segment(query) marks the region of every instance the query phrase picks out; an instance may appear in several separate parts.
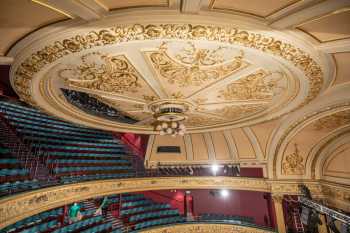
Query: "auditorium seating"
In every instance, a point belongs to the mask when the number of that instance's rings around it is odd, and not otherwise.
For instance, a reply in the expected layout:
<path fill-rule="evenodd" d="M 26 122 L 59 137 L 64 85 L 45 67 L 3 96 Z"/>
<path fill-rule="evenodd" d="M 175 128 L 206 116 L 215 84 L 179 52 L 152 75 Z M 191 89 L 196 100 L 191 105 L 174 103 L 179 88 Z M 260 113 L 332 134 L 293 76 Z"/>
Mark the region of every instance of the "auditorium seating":
<path fill-rule="evenodd" d="M 133 177 L 135 173 L 132 164 L 132 156 L 123 143 L 119 140 L 113 137 L 112 133 L 102 131 L 97 129 L 93 129 L 68 123 L 47 115 L 37 110 L 17 102 L 6 100 L 0 100 L 0 113 L 11 129 L 34 154 L 35 151 L 43 162 L 43 166 L 52 177 L 62 183 L 68 183 L 86 181 L 88 180 Z M 16 156 L 12 154 L 5 148 L 0 148 L 0 192 L 5 191 L 10 187 L 13 192 L 25 189 L 38 188 L 42 187 L 40 183 L 34 177 L 30 177 L 30 170 L 21 166 Z"/>
<path fill-rule="evenodd" d="M 173 223 L 180 222 L 184 221 L 184 218 L 179 213 L 178 209 L 172 209 L 169 204 L 161 203 L 154 202 L 153 200 L 147 198 L 142 194 L 127 194 L 126 197 L 123 193 L 122 199 L 122 203 L 121 207 L 120 214 L 126 225 L 134 231 L 153 226 Z"/>
<path fill-rule="evenodd" d="M 1 232 L 12 233 L 19 232 L 28 233 L 32 233 L 45 232 L 58 226 L 59 224 L 57 220 L 59 216 L 63 214 L 63 208 L 58 208 L 56 209 L 50 210 L 27 218 L 17 222 L 16 223 L 5 228 L 1 230 Z"/>

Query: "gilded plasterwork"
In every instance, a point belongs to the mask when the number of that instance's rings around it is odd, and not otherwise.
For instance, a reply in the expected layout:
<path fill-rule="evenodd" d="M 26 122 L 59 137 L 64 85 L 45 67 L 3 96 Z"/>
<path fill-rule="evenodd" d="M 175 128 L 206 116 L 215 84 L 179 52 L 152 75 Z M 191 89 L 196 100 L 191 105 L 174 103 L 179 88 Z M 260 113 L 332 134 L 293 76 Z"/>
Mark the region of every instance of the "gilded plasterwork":
<path fill-rule="evenodd" d="M 142 86 L 140 80 L 140 76 L 124 55 L 110 56 L 102 54 L 97 52 L 93 52 L 82 56 L 80 64 L 69 68 L 65 68 L 58 71 L 58 76 L 64 80 L 68 86 L 84 88 L 120 94 L 127 92 L 136 93 Z"/>
<path fill-rule="evenodd" d="M 292 195 L 299 194 L 298 182 L 292 182 L 270 181 L 260 178 L 218 177 L 160 177 L 156 178 L 141 178 L 127 179 L 103 180 L 51 187 L 52 188 L 44 188 L 40 190 L 22 193 L 15 196 L 0 199 L 0 228 L 4 227 L 25 218 L 43 211 L 61 206 L 67 204 L 90 198 L 113 194 L 131 192 L 151 190 L 174 189 L 191 189 L 195 188 L 202 189 L 211 189 L 226 188 L 238 190 L 247 190 L 263 192 L 271 192 L 274 194 L 287 194 Z M 302 182 L 308 187 L 314 196 L 318 196 L 323 193 L 321 184 L 314 182 L 306 182 Z"/>
<path fill-rule="evenodd" d="M 220 109 L 214 110 L 215 114 L 224 116 L 228 121 L 230 120 L 248 116 L 266 109 L 268 107 L 263 104 L 248 104 L 246 105 L 242 105 L 226 106 Z"/>
<path fill-rule="evenodd" d="M 323 74 L 321 68 L 311 56 L 302 50 L 288 43 L 260 34 L 234 28 L 227 28 L 215 26 L 196 25 L 186 24 L 174 24 L 144 25 L 137 24 L 133 25 L 122 25 L 99 30 L 94 30 L 88 33 L 57 41 L 44 47 L 25 59 L 17 69 L 13 78 L 13 84 L 15 89 L 22 99 L 34 105 L 31 94 L 31 80 L 34 75 L 47 65 L 67 55 L 100 46 L 114 44 L 122 42 L 139 40 L 160 39 L 204 40 L 226 42 L 224 43 L 235 44 L 269 53 L 282 58 L 290 62 L 303 71 L 309 81 L 310 88 L 304 104 L 315 98 L 320 91 L 323 83 Z M 195 78 L 190 81 L 185 80 L 184 82 L 196 83 Z M 134 88 L 137 88 L 137 82 L 134 82 Z M 229 67 L 221 67 L 226 69 Z M 233 65 L 237 66 L 237 63 Z M 201 74 L 197 72 L 197 75 Z"/>
<path fill-rule="evenodd" d="M 224 224 L 211 224 L 197 223 L 194 223 L 190 224 L 180 224 L 172 226 L 162 227 L 157 228 L 149 230 L 144 230 L 140 232 L 147 233 L 185 233 L 183 232 L 190 233 L 219 233 L 217 232 L 224 233 L 269 233 L 274 232 L 268 230 L 260 229 L 252 227 L 248 227 L 236 225 Z"/>
<path fill-rule="evenodd" d="M 222 79 L 233 73 L 247 64 L 242 61 L 243 54 L 236 57 L 231 61 L 224 64 L 224 57 L 219 53 L 223 48 L 222 46 L 212 50 L 201 48 L 196 48 L 193 43 L 188 43 L 186 47 L 182 48 L 181 52 L 175 55 L 176 60 L 169 55 L 167 43 L 163 43 L 157 51 L 146 53 L 149 57 L 153 67 L 159 73 L 160 77 L 165 79 L 170 84 L 174 84 L 179 87 L 189 87 L 193 86 L 197 87 L 205 84 L 207 85 L 211 82 Z"/>
<path fill-rule="evenodd" d="M 305 168 L 303 160 L 304 160 L 302 156 L 300 154 L 297 144 L 294 144 L 294 152 L 285 156 L 284 160 L 282 163 L 283 174 L 290 175 L 303 175 L 305 171 Z"/>
<path fill-rule="evenodd" d="M 261 100 L 271 100 L 273 96 L 285 89 L 277 84 L 284 77 L 282 76 L 277 79 L 269 79 L 267 78 L 270 74 L 262 70 L 257 72 L 249 75 L 227 85 L 225 89 L 219 91 L 219 96 L 217 97 L 228 101 L 233 100 L 247 100 L 252 99 Z"/>
<path fill-rule="evenodd" d="M 333 114 L 322 118 L 318 120 L 313 123 L 313 126 L 315 130 L 334 129 L 345 125 L 349 125 L 350 123 L 350 110 L 346 110 L 348 111 L 344 111 L 338 112 Z"/>

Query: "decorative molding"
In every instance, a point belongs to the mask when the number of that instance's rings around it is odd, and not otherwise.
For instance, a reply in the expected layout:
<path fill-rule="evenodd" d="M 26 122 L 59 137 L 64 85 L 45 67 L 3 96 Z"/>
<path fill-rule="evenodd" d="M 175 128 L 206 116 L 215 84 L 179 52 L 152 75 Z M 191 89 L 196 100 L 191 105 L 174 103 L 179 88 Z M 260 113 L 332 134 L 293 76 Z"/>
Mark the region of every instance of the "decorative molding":
<path fill-rule="evenodd" d="M 23 62 L 20 66 L 16 68 L 15 77 L 12 77 L 12 83 L 16 91 L 23 100 L 34 105 L 37 105 L 32 98 L 31 87 L 31 81 L 33 77 L 37 73 L 45 66 L 64 56 L 100 46 L 121 43 L 119 42 L 153 39 L 183 39 L 194 40 L 205 39 L 211 41 L 217 41 L 240 45 L 245 47 L 252 48 L 280 57 L 293 64 L 303 71 L 309 82 L 309 90 L 308 95 L 302 105 L 304 105 L 316 97 L 321 90 L 323 83 L 323 73 L 321 68 L 317 62 L 307 53 L 291 44 L 273 38 L 243 30 L 213 26 L 182 24 L 177 24 L 145 25 L 136 24 L 130 25 L 118 26 L 106 29 L 95 31 L 58 41 L 46 46 L 40 50 L 34 53 Z"/>
<path fill-rule="evenodd" d="M 208 0 L 182 0 L 181 5 L 181 13 L 190 14 L 198 14 L 201 9 L 203 6 Z"/>
<path fill-rule="evenodd" d="M 270 192 L 275 195 L 280 194 L 296 195 L 300 194 L 299 184 L 303 184 L 307 186 L 315 197 L 323 197 L 322 190 L 322 184 L 314 181 L 282 181 L 268 180 L 261 178 L 223 177 L 189 177 L 163 177 L 101 180 L 65 185 L 57 186 L 23 193 L 0 199 L 0 229 L 22 219 L 41 212 L 67 204 L 83 200 L 100 196 L 122 193 L 152 190 L 179 189 L 224 189 L 245 190 L 263 192 Z"/>
<path fill-rule="evenodd" d="M 350 102 L 346 102 L 344 103 L 337 104 L 330 106 L 328 106 L 317 111 L 310 112 L 310 113 L 305 115 L 301 118 L 295 121 L 291 124 L 283 132 L 279 137 L 278 141 L 275 146 L 273 152 L 274 153 L 270 155 L 273 161 L 272 168 L 272 177 L 277 178 L 277 165 L 278 155 L 285 150 L 280 150 L 283 144 L 289 136 L 294 135 L 296 134 L 296 130 L 301 130 L 305 124 L 311 121 L 319 116 L 326 114 L 327 112 L 331 112 L 337 109 L 340 111 L 343 109 L 347 110 L 350 106 Z M 271 148 L 271 143 L 270 146 Z"/>
<path fill-rule="evenodd" d="M 350 52 L 350 38 L 346 39 L 341 39 L 333 41 L 320 43 L 320 44 L 315 46 L 317 50 L 319 50 L 326 53 L 337 53 Z"/>
<path fill-rule="evenodd" d="M 100 18 L 108 12 L 106 8 L 102 5 L 92 0 L 77 1 L 67 0 L 32 0 L 32 1 L 49 8 L 66 15 L 67 16 L 71 18 L 73 18 L 78 17 L 88 21 L 91 20 L 96 20 Z"/>
<path fill-rule="evenodd" d="M 305 171 L 304 159 L 303 158 L 299 153 L 298 145 L 295 142 L 294 147 L 294 152 L 285 156 L 284 159 L 284 161 L 282 163 L 282 168 L 283 174 L 290 175 L 303 175 Z"/>
<path fill-rule="evenodd" d="M 227 224 L 220 224 L 214 223 L 210 224 L 206 223 L 181 223 L 183 224 L 178 224 L 169 226 L 161 227 L 157 227 L 150 229 L 146 230 L 142 230 L 139 232 L 146 233 L 184 233 L 182 232 L 191 233 L 219 233 L 217 232 L 224 233 L 269 233 L 274 232 L 274 231 L 262 229 L 251 227 L 237 225 Z"/>
<path fill-rule="evenodd" d="M 311 20 L 313 20 L 316 18 L 322 17 L 322 15 L 329 14 L 329 12 L 335 11 L 339 9 L 340 8 L 349 6 L 349 1 L 347 0 L 338 0 L 336 1 L 323 1 L 315 5 L 298 11 L 292 14 L 287 17 L 282 18 L 272 23 L 271 26 L 279 29 L 283 29 L 292 27 L 298 25 L 300 25 Z"/>
<path fill-rule="evenodd" d="M 0 65 L 11 65 L 13 63 L 14 59 L 13 57 L 4 56 L 0 56 Z"/>
<path fill-rule="evenodd" d="M 156 178 L 144 178 L 126 179 L 102 180 L 66 185 L 57 186 L 11 196 L 0 200 L 0 228 L 1 228 L 25 218 L 40 212 L 74 202 L 90 198 L 106 195 L 129 192 L 152 190 L 173 189 L 207 189 L 228 188 L 238 190 L 249 190 L 263 192 L 269 192 L 270 186 L 265 179 L 251 178 L 210 177 L 173 177 L 165 178 L 160 177 Z"/>
<path fill-rule="evenodd" d="M 326 129 L 331 130 L 338 128 L 345 125 L 350 125 L 350 110 L 346 110 L 344 111 L 340 111 L 325 117 L 319 119 L 312 123 L 314 129 L 317 130 L 322 130 Z"/>

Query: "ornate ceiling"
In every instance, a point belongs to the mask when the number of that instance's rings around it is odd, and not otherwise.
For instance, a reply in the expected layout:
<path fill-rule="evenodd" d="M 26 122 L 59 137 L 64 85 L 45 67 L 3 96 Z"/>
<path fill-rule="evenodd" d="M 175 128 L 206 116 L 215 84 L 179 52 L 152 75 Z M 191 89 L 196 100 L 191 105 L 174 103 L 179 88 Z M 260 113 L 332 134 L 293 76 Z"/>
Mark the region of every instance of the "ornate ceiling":
<path fill-rule="evenodd" d="M 18 95 L 25 101 L 51 114 L 76 123 L 112 131 L 154 134 L 152 113 L 155 106 L 171 101 L 185 106 L 188 118 L 185 122 L 189 133 L 183 137 L 151 136 L 146 159 L 150 165 L 160 161 L 166 163 L 190 163 L 237 162 L 244 166 L 263 167 L 265 176 L 274 179 L 319 179 L 346 185 L 350 184 L 349 166 L 344 166 L 349 143 L 350 75 L 350 45 L 349 0 L 323 1 L 266 0 L 262 6 L 258 0 L 241 1 L 219 0 L 168 0 L 83 1 L 60 0 L 38 0 L 42 3 L 51 3 L 50 8 L 26 1 L 20 6 L 14 1 L 3 0 L 1 9 L 10 12 L 19 7 L 23 13 L 21 19 L 12 14 L 7 15 L 7 20 L 26 27 L 9 27 L 0 21 L 1 43 L 0 52 L 14 59 L 11 70 L 11 82 Z M 178 145 L 182 152 L 174 159 L 174 154 L 156 153 L 157 145 Z M 67 20 L 38 30 L 42 26 L 63 19 Z M 25 32 L 37 30 L 20 41 Z M 30 20 L 34 10 L 38 17 Z"/>
<path fill-rule="evenodd" d="M 323 56 L 316 57 L 313 49 L 305 44 L 292 42 L 293 37 L 279 33 L 267 34 L 226 26 L 214 26 L 203 24 L 191 24 L 192 18 L 187 24 L 161 24 L 161 20 L 155 20 L 155 24 L 128 24 L 106 27 L 107 23 L 97 22 L 97 30 L 84 29 L 71 31 L 63 30 L 38 41 L 33 41 L 22 54 L 13 67 L 11 79 L 15 89 L 22 99 L 65 119 L 110 130 L 146 133 L 153 133 L 153 107 L 163 103 L 172 102 L 185 106 L 187 118 L 185 124 L 189 132 L 199 132 L 246 126 L 274 119 L 303 106 L 318 96 L 332 81 L 333 77 L 330 72 L 333 68 Z M 100 104 L 108 106 L 114 111 L 121 116 L 112 120 L 101 115 L 91 114 L 72 104 L 73 100 L 62 93 L 65 89 L 86 94 Z"/>

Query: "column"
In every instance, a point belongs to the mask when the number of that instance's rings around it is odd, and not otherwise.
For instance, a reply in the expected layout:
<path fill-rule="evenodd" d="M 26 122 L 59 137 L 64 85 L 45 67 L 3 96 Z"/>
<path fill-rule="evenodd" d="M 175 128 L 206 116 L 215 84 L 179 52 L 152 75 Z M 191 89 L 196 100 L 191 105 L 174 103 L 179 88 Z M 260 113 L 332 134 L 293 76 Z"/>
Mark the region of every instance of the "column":
<path fill-rule="evenodd" d="M 278 233 L 286 233 L 286 230 L 284 218 L 283 207 L 282 205 L 283 195 L 272 195 L 272 197 L 274 205 L 276 215 L 276 219 L 277 223 Z"/>
<path fill-rule="evenodd" d="M 326 216 L 323 214 L 319 214 L 319 217 L 322 223 L 322 225 L 318 225 L 318 229 L 319 233 L 328 233 L 326 220 Z"/>

